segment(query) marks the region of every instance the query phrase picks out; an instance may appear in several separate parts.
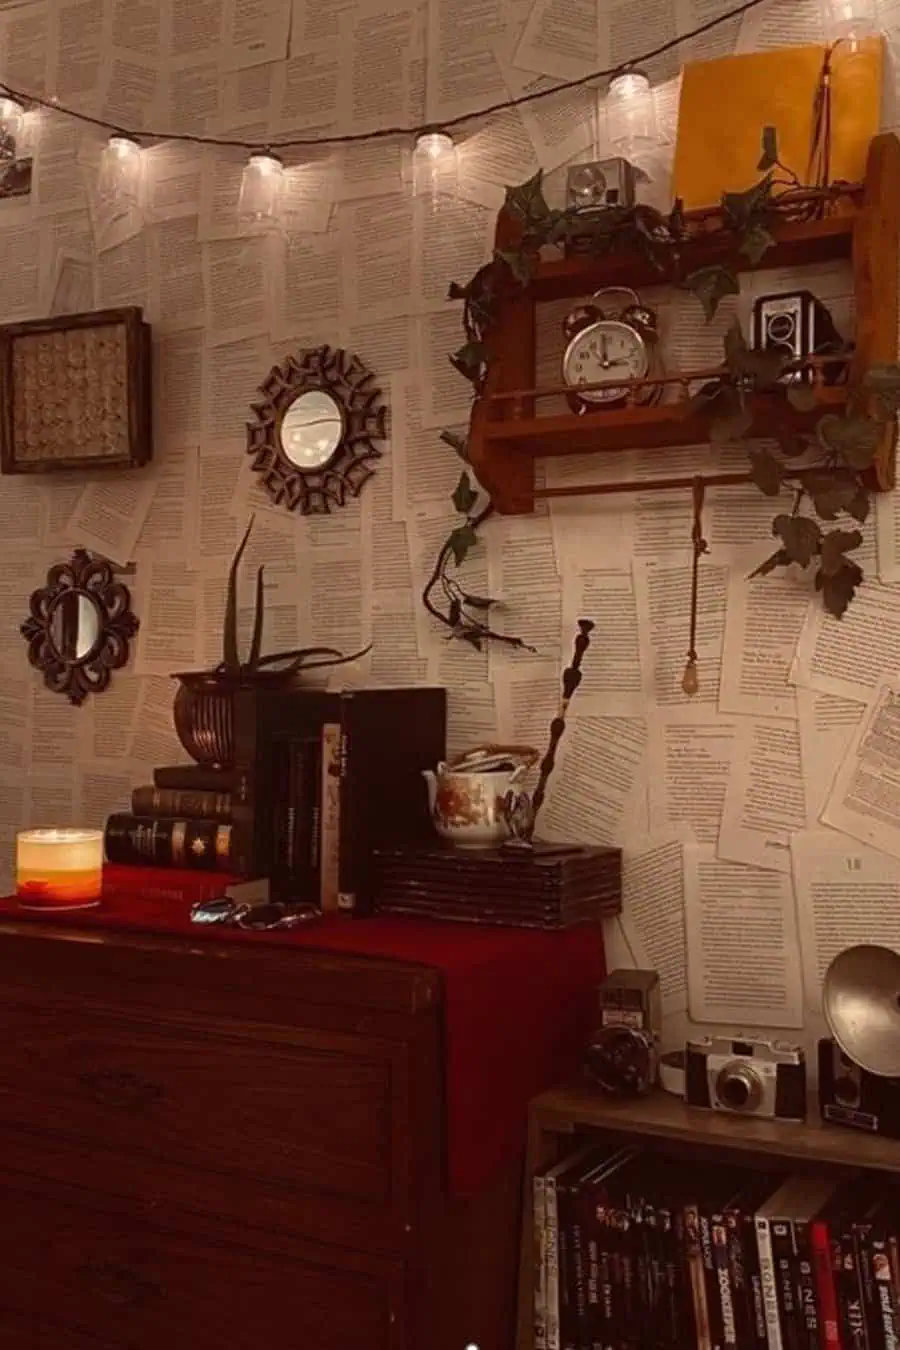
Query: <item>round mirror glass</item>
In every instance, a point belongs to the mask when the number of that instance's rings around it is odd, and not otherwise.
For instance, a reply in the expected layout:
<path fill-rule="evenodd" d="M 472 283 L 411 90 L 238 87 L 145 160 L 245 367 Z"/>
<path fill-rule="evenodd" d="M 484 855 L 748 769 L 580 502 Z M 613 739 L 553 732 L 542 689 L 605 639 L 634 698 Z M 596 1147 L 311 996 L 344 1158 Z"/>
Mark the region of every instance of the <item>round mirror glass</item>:
<path fill-rule="evenodd" d="M 65 591 L 58 598 L 49 616 L 49 637 L 57 656 L 66 663 L 79 663 L 90 655 L 96 645 L 100 632 L 99 612 L 93 598 L 86 594 L 73 591 Z"/>
<path fill-rule="evenodd" d="M 289 407 L 281 423 L 280 435 L 283 452 L 293 465 L 302 471 L 312 471 L 324 468 L 339 447 L 343 431 L 343 420 L 341 410 L 335 399 L 324 390 L 312 390 L 300 394 Z"/>

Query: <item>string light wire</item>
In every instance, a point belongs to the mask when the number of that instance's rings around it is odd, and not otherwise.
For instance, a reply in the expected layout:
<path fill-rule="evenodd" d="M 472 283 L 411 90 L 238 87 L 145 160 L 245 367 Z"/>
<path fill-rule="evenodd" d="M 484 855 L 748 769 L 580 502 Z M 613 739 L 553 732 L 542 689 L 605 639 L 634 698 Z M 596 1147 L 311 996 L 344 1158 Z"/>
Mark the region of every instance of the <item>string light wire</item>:
<path fill-rule="evenodd" d="M 397 139 L 407 139 L 437 131 L 445 132 L 479 122 L 498 114 L 533 104 L 564 92 L 586 87 L 605 79 L 642 67 L 684 44 L 704 35 L 762 5 L 769 0 L 745 0 L 732 9 L 621 64 L 593 71 L 586 75 L 485 106 L 435 124 L 384 127 L 370 131 L 331 136 L 267 140 L 264 147 L 267 152 L 366 143 Z M 15 88 L 5 81 L 0 81 L 0 88 L 10 97 L 27 106 L 42 108 L 96 128 L 109 135 L 122 137 L 140 144 L 174 142 L 255 152 L 261 148 L 261 142 L 209 136 L 185 132 L 165 132 L 130 128 L 95 117 L 53 99 Z"/>

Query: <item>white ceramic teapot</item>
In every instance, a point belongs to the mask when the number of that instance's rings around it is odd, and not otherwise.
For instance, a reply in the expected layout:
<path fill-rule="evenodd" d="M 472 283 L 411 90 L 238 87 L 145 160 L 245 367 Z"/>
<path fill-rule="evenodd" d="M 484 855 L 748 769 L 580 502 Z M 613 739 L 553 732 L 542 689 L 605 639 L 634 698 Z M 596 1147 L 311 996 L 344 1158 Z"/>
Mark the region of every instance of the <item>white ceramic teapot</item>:
<path fill-rule="evenodd" d="M 494 745 L 478 746 L 447 763 L 440 762 L 434 771 L 422 771 L 428 787 L 430 811 L 437 833 L 460 848 L 494 848 L 511 837 L 506 817 L 509 809 L 508 793 L 514 798 L 519 795 L 521 784 L 528 771 L 538 761 L 539 753 L 530 747 Z"/>

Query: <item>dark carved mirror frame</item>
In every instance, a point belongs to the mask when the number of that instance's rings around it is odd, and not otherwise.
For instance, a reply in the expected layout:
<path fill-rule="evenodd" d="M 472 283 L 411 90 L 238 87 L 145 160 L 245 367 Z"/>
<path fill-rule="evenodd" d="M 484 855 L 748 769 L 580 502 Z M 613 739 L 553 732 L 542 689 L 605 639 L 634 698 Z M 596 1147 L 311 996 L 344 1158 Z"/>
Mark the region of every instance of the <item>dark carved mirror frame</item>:
<path fill-rule="evenodd" d="M 28 662 L 43 673 L 44 683 L 52 692 L 63 694 L 76 706 L 82 704 L 89 693 L 100 693 L 108 687 L 112 671 L 124 667 L 130 655 L 130 641 L 138 631 L 139 621 L 132 611 L 129 588 L 115 579 L 111 562 L 76 548 L 70 560 L 49 567 L 45 586 L 35 590 L 29 600 L 29 616 L 20 628 L 28 644 Z M 86 647 L 78 638 L 83 617 L 89 618 L 90 639 Z"/>
<path fill-rule="evenodd" d="M 272 369 L 259 389 L 259 399 L 251 405 L 256 420 L 247 424 L 247 453 L 253 456 L 252 470 L 260 474 L 262 483 L 274 501 L 302 514 L 325 513 L 356 495 L 374 471 L 370 463 L 382 456 L 374 441 L 385 439 L 387 408 L 379 388 L 373 386 L 374 375 L 354 353 L 327 345 L 290 355 Z M 303 394 L 319 390 L 331 396 L 340 413 L 341 431 L 335 448 L 322 468 L 302 469 L 287 456 L 282 443 L 281 428 L 288 411 Z"/>

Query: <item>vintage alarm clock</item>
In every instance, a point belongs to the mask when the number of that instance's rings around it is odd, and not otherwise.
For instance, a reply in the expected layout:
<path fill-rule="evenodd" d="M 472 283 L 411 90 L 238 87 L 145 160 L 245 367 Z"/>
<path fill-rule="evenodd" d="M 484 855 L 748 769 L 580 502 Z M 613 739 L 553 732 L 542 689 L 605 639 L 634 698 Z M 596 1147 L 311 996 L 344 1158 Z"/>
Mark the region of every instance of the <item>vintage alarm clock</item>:
<path fill-rule="evenodd" d="M 562 325 L 566 344 L 562 362 L 563 381 L 573 391 L 566 396 L 569 406 L 577 413 L 596 412 L 623 404 L 628 400 L 629 390 L 619 382 L 623 379 L 641 379 L 662 374 L 662 368 L 658 350 L 658 326 L 655 312 L 643 304 L 635 291 L 625 287 L 609 287 L 595 293 L 591 302 L 613 295 L 628 296 L 630 302 L 616 309 L 609 309 L 593 303 L 578 306 L 567 315 Z M 646 406 L 659 401 L 663 385 L 640 386 L 632 392 L 635 403 Z M 583 384 L 602 384 L 604 387 L 580 393 L 575 391 Z"/>

